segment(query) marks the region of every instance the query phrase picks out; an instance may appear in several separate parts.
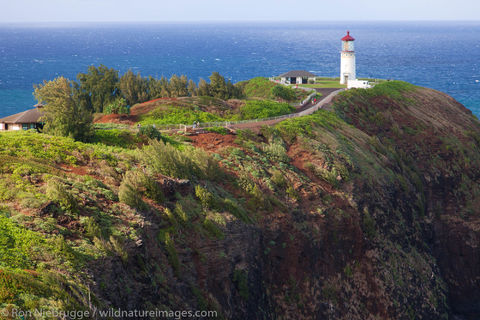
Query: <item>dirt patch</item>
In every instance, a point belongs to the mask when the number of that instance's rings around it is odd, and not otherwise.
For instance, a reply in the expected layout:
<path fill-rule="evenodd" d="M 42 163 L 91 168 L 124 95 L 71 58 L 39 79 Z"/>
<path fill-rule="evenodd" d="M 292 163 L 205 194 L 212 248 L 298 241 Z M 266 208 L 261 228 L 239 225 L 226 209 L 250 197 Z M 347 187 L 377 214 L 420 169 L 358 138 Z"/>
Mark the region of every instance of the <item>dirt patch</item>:
<path fill-rule="evenodd" d="M 332 186 L 327 182 L 321 179 L 316 176 L 309 170 L 305 168 L 305 164 L 315 162 L 314 160 L 319 158 L 312 153 L 302 149 L 299 145 L 295 144 L 289 147 L 287 152 L 288 156 L 292 159 L 291 164 L 294 166 L 307 176 L 312 182 L 323 190 L 331 194 L 335 192 Z M 308 194 L 305 195 L 308 197 Z"/>
<path fill-rule="evenodd" d="M 104 115 L 94 121 L 96 123 L 114 123 L 131 125 L 136 123 L 138 120 L 138 116 L 134 115 L 127 115 L 111 114 L 107 114 L 109 115 Z"/>
<path fill-rule="evenodd" d="M 210 133 L 204 133 L 196 135 L 189 136 L 192 142 L 193 146 L 204 149 L 208 151 L 215 152 L 219 149 L 229 146 L 235 147 L 239 147 L 235 142 L 236 136 L 231 134 L 223 135 L 216 133 L 208 132 Z"/>
<path fill-rule="evenodd" d="M 62 164 L 61 167 L 64 170 L 70 173 L 73 173 L 77 175 L 87 175 L 88 173 L 88 168 L 84 166 L 72 166 L 64 164 Z"/>
<path fill-rule="evenodd" d="M 132 116 L 146 114 L 150 112 L 160 105 L 165 104 L 170 104 L 178 102 L 178 98 L 159 98 L 157 99 L 156 99 L 141 103 L 135 105 L 131 108 L 130 113 Z"/>
<path fill-rule="evenodd" d="M 59 166 L 66 172 L 71 173 L 72 173 L 76 175 L 80 175 L 83 176 L 87 175 L 92 177 L 96 179 L 102 181 L 103 179 L 99 176 L 88 172 L 90 171 L 91 172 L 89 167 L 85 166 L 74 166 L 63 164 Z"/>

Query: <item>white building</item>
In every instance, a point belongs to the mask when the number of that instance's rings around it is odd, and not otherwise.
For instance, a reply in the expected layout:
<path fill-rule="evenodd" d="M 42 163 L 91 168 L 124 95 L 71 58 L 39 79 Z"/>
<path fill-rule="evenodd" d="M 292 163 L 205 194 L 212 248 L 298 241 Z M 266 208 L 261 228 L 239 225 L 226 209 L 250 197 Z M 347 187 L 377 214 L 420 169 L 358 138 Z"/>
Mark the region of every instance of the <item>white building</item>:
<path fill-rule="evenodd" d="M 363 80 L 359 80 L 355 79 L 357 80 L 348 80 L 347 88 L 349 89 L 354 88 L 362 88 L 367 89 L 365 88 L 370 88 L 372 87 L 369 82 L 370 81 Z"/>
<path fill-rule="evenodd" d="M 355 39 L 351 36 L 349 31 L 347 31 L 347 35 L 341 39 L 342 41 L 341 61 L 340 84 L 348 84 L 348 80 L 356 80 L 356 63 L 354 47 L 354 43 Z"/>
<path fill-rule="evenodd" d="M 348 85 L 347 86 L 348 89 L 355 88 L 372 88 L 368 81 L 362 80 L 358 80 L 356 77 L 356 60 L 355 56 L 354 43 L 355 39 L 351 36 L 349 31 L 347 31 L 347 35 L 340 40 L 342 40 L 341 63 L 340 84 Z"/>
<path fill-rule="evenodd" d="M 279 76 L 281 79 L 281 83 L 288 84 L 307 84 L 309 80 L 310 81 L 314 82 L 316 75 L 310 72 L 302 70 L 294 70 L 286 73 L 282 74 Z"/>

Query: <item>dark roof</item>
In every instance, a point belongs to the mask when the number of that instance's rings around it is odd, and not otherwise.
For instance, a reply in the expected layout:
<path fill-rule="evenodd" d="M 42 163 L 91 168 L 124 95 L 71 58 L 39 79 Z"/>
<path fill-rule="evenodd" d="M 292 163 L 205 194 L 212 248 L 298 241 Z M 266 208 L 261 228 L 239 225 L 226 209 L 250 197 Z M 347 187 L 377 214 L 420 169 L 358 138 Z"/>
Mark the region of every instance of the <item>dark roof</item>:
<path fill-rule="evenodd" d="M 307 71 L 301 70 L 294 70 L 280 75 L 280 77 L 304 77 L 302 78 L 309 77 L 315 77 L 316 75 Z"/>
<path fill-rule="evenodd" d="M 0 120 L 1 123 L 35 123 L 39 122 L 39 119 L 42 115 L 42 113 L 36 108 L 32 109 L 31 109 L 12 115 L 11 115 L 1 119 Z"/>
<path fill-rule="evenodd" d="M 347 31 L 347 35 L 340 40 L 345 41 L 355 41 L 355 39 L 354 38 L 350 36 L 350 32 L 348 31 Z"/>

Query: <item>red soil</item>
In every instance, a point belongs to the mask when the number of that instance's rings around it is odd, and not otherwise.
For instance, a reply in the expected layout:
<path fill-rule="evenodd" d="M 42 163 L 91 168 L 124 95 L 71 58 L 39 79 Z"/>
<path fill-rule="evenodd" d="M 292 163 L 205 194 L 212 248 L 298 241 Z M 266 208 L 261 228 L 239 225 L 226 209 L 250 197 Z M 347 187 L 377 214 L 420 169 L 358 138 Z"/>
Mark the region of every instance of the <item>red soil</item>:
<path fill-rule="evenodd" d="M 114 123 L 131 125 L 137 122 L 138 117 L 135 115 L 127 115 L 111 114 L 107 114 L 109 115 L 104 115 L 94 121 L 96 123 Z"/>
<path fill-rule="evenodd" d="M 131 116 L 145 114 L 155 109 L 159 104 L 170 103 L 177 101 L 177 98 L 159 98 L 157 99 L 152 100 L 138 104 L 137 104 L 131 108 L 130 112 Z M 157 102 L 161 102 L 162 103 L 157 103 Z"/>
<path fill-rule="evenodd" d="M 228 134 L 229 135 L 223 135 L 216 133 L 208 132 L 210 133 L 204 133 L 196 135 L 188 136 L 192 140 L 192 144 L 197 147 L 201 148 L 205 150 L 214 152 L 221 148 L 229 146 L 238 147 L 238 146 L 235 142 L 236 136 Z"/>
<path fill-rule="evenodd" d="M 77 175 L 87 175 L 87 167 L 82 166 L 78 166 L 76 167 L 64 164 L 62 164 L 61 167 L 64 170 L 70 173 L 73 173 Z"/>

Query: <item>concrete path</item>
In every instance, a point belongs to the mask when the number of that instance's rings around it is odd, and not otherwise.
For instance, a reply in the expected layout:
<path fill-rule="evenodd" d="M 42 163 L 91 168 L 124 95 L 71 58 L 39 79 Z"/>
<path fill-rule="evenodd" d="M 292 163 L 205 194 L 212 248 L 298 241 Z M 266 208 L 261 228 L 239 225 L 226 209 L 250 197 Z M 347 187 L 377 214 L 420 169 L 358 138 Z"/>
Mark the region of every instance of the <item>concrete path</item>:
<path fill-rule="evenodd" d="M 331 102 L 334 97 L 341 92 L 346 89 L 333 89 L 329 94 L 322 99 L 316 104 L 308 107 L 302 111 L 282 116 L 275 119 L 270 120 L 258 121 L 252 120 L 252 122 L 247 122 L 236 124 L 231 124 L 227 127 L 233 131 L 239 129 L 260 129 L 263 125 L 271 126 L 286 119 L 304 116 L 309 115 L 322 108 L 326 105 Z"/>

